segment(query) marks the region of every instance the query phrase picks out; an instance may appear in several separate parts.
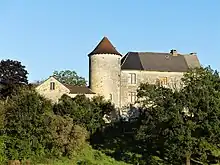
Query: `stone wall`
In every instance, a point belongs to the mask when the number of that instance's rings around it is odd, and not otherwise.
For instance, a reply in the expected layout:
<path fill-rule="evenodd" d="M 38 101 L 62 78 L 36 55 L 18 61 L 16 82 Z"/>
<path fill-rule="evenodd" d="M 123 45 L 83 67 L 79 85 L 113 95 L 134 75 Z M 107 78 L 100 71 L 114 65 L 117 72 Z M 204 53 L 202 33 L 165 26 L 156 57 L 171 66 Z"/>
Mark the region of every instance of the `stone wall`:
<path fill-rule="evenodd" d="M 167 77 L 168 83 L 169 84 L 165 86 L 168 87 L 173 88 L 177 88 L 177 89 L 181 87 L 181 78 L 183 77 L 183 73 L 181 72 L 163 72 L 149 71 L 145 71 L 127 70 L 122 70 L 121 73 L 121 107 L 126 106 L 130 104 L 129 95 L 130 92 L 136 92 L 137 89 L 141 83 L 145 83 L 147 82 L 151 84 L 155 84 L 159 78 Z M 129 77 L 129 73 L 135 73 L 136 75 L 136 84 L 129 84 L 128 81 Z"/>
<path fill-rule="evenodd" d="M 57 102 L 60 97 L 64 94 L 68 94 L 69 93 L 69 89 L 67 88 L 61 83 L 54 78 L 52 77 L 51 77 L 48 79 L 40 85 L 37 88 L 36 86 L 36 91 L 46 98 L 52 100 L 52 102 Z M 50 90 L 50 83 L 53 82 L 55 83 L 55 90 Z"/>
<path fill-rule="evenodd" d="M 96 95 L 94 94 L 84 94 L 86 97 L 90 99 Z M 79 94 L 66 94 L 72 98 L 76 97 L 77 95 L 81 95 Z"/>
<path fill-rule="evenodd" d="M 90 89 L 98 95 L 101 95 L 105 97 L 106 100 L 112 100 L 112 101 L 118 108 L 120 105 L 120 78 L 121 70 L 120 72 L 121 64 L 121 56 L 112 54 L 99 54 L 95 55 L 91 55 L 89 60 L 89 64 L 90 84 Z"/>

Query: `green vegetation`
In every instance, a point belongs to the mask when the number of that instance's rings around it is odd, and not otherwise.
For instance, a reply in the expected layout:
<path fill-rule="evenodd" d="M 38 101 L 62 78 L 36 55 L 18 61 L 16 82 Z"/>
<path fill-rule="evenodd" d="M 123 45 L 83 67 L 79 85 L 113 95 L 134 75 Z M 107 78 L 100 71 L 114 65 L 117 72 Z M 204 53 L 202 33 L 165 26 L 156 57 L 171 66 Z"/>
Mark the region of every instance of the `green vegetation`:
<path fill-rule="evenodd" d="M 138 90 L 138 95 L 140 106 L 140 118 L 132 122 L 121 122 L 115 123 L 111 126 L 105 129 L 105 132 L 95 137 L 90 139 L 93 147 L 101 150 L 105 153 L 119 160 L 134 164 L 138 163 L 143 165 L 148 164 L 157 165 L 155 164 L 168 165 L 172 164 L 175 165 L 184 164 L 188 165 L 193 164 L 218 164 L 220 161 L 220 107 L 220 80 L 218 72 L 214 71 L 209 67 L 207 68 L 199 68 L 191 70 L 185 74 L 182 80 L 185 85 L 184 87 L 178 90 L 173 90 L 161 86 L 149 84 L 141 84 Z M 97 141 L 97 137 L 100 139 Z"/>
<path fill-rule="evenodd" d="M 104 154 L 100 151 L 95 150 L 90 147 L 92 146 L 86 145 L 83 149 L 83 150 L 75 154 L 73 158 L 71 159 L 66 158 L 56 159 L 52 160 L 52 159 L 42 161 L 39 165 L 76 165 L 113 165 L 126 165 L 126 163 L 117 161 L 112 158 L 109 157 Z"/>
<path fill-rule="evenodd" d="M 128 121 L 119 120 L 113 120 L 112 114 L 116 114 L 116 110 L 112 104 L 101 97 L 96 97 L 89 99 L 82 95 L 72 98 L 65 95 L 61 98 L 57 104 L 53 104 L 48 100 L 36 93 L 32 86 L 27 84 L 25 67 L 18 62 L 10 60 L 0 62 L 0 69 L 1 73 L 0 82 L 1 97 L 0 102 L 0 163 L 3 164 L 11 160 L 23 161 L 28 160 L 33 164 L 74 165 L 98 165 L 107 164 L 121 165 L 125 164 L 154 165 L 177 165 L 182 164 L 191 165 L 208 165 L 220 163 L 220 79 L 218 71 L 213 71 L 210 67 L 193 69 L 187 72 L 182 79 L 184 86 L 177 90 L 169 89 L 162 86 L 145 83 L 140 85 L 138 89 L 138 101 L 140 105 L 139 109 L 140 115 L 137 119 Z M 102 117 L 107 114 L 111 116 L 112 121 L 111 124 L 105 124 Z"/>
<path fill-rule="evenodd" d="M 60 82 L 64 84 L 74 85 L 81 86 L 86 86 L 86 82 L 85 78 L 78 76 L 76 72 L 74 71 L 68 70 L 64 70 L 62 71 L 55 71 L 53 72 L 53 76 Z"/>

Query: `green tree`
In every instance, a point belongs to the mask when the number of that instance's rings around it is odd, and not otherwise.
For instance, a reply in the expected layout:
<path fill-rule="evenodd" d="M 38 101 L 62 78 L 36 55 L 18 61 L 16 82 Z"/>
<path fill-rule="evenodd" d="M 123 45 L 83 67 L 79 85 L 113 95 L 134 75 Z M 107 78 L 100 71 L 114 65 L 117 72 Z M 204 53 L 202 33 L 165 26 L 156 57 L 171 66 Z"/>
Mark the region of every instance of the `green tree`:
<path fill-rule="evenodd" d="M 72 122 L 72 118 L 71 118 L 67 116 L 52 115 L 48 116 L 50 121 L 47 128 L 48 132 L 50 133 L 48 138 L 51 142 L 52 146 L 50 149 L 53 156 L 59 157 L 63 156 L 67 156 L 71 158 L 73 157 L 74 152 L 80 151 L 86 144 L 86 141 L 88 137 L 88 133 L 85 128 L 76 125 Z"/>
<path fill-rule="evenodd" d="M 5 152 L 9 160 L 10 159 L 23 159 L 30 158 L 33 156 L 45 156 L 46 150 L 47 138 L 45 138 L 47 134 L 46 130 L 47 126 L 47 121 L 45 117 L 45 113 L 52 112 L 52 104 L 48 101 L 39 95 L 33 90 L 20 90 L 20 92 L 10 98 L 5 106 L 4 127 L 4 133 L 7 137 L 5 142 L 6 148 Z"/>
<path fill-rule="evenodd" d="M 74 71 L 69 70 L 65 70 L 63 71 L 55 71 L 53 72 L 53 76 L 59 81 L 64 84 L 67 84 L 81 86 L 86 86 L 86 82 L 85 78 L 78 76 L 76 72 Z"/>
<path fill-rule="evenodd" d="M 4 125 L 4 114 L 5 116 L 4 102 L 0 100 L 0 164 L 4 164 L 4 161 L 6 161 L 5 148 L 5 142 L 4 144 L 5 139 L 4 132 L 3 133 Z"/>
<path fill-rule="evenodd" d="M 0 91 L 1 97 L 5 97 L 8 96 L 20 86 L 23 85 L 27 85 L 28 83 L 27 77 L 28 73 L 25 68 L 26 67 L 22 65 L 21 62 L 8 59 L 9 60 L 2 60 L 0 63 Z"/>
<path fill-rule="evenodd" d="M 114 106 L 109 102 L 105 101 L 103 97 L 95 97 L 91 99 L 91 100 L 84 95 L 79 95 L 74 98 L 69 98 L 71 97 L 65 95 L 60 99 L 59 103 L 54 106 L 54 112 L 55 114 L 63 116 L 68 115 L 72 118 L 74 123 L 77 124 L 81 125 L 87 128 L 87 130 L 91 133 L 93 133 L 102 126 L 104 125 L 104 121 L 103 118 L 105 114 L 109 114 L 110 112 L 114 112 L 115 110 Z"/>
<path fill-rule="evenodd" d="M 220 132 L 220 80 L 218 72 L 214 71 L 210 67 L 206 68 L 199 68 L 191 70 L 184 75 L 183 82 L 185 86 L 180 91 L 176 91 L 155 85 L 143 84 L 141 85 L 138 91 L 138 95 L 143 111 L 143 121 L 137 137 L 144 142 L 142 147 L 151 152 L 150 154 L 158 157 L 168 164 L 181 164 L 180 162 L 184 161 L 188 165 L 192 162 L 202 164 L 209 164 L 218 162 L 220 154 L 219 142 Z"/>

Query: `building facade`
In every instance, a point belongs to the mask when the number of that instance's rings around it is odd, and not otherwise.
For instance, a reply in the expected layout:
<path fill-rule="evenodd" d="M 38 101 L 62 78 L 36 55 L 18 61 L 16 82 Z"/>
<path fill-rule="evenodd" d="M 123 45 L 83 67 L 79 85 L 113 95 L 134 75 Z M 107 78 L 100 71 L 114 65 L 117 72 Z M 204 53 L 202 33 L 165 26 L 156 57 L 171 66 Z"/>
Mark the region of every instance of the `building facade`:
<path fill-rule="evenodd" d="M 51 78 L 46 81 L 36 88 L 37 90 L 46 97 L 56 101 L 64 94 L 68 94 L 69 96 L 74 97 L 78 94 L 85 94 L 89 97 L 92 97 L 96 95 L 102 95 L 108 100 L 115 104 L 116 107 L 121 108 L 135 103 L 137 93 L 137 89 L 141 83 L 145 83 L 147 82 L 151 84 L 159 83 L 162 85 L 173 88 L 180 88 L 182 84 L 181 83 L 181 79 L 184 73 L 190 68 L 200 67 L 200 63 L 197 57 L 196 53 L 184 54 L 179 54 L 176 50 L 172 50 L 168 53 L 144 52 L 129 52 L 123 56 L 119 53 L 108 39 L 106 36 L 101 41 L 92 52 L 88 54 L 89 60 L 89 87 L 81 87 L 81 89 L 76 87 L 72 87 L 59 83 L 55 78 Z M 51 90 L 51 85 L 54 81 L 57 85 L 57 89 Z"/>
<path fill-rule="evenodd" d="M 173 88 L 180 88 L 182 84 L 181 83 L 181 79 L 183 75 L 189 68 L 200 67 L 200 64 L 196 54 L 192 53 L 183 55 L 184 54 L 179 54 L 176 50 L 172 50 L 168 53 L 144 52 L 129 52 L 123 57 L 115 48 L 108 39 L 109 38 L 104 37 L 94 50 L 89 54 L 89 75 L 90 87 L 93 92 L 97 94 L 102 95 L 107 99 L 109 99 L 118 107 L 128 106 L 130 104 L 134 104 L 136 100 L 137 89 L 141 83 L 145 83 L 147 82 L 151 84 L 159 83 L 165 86 Z"/>

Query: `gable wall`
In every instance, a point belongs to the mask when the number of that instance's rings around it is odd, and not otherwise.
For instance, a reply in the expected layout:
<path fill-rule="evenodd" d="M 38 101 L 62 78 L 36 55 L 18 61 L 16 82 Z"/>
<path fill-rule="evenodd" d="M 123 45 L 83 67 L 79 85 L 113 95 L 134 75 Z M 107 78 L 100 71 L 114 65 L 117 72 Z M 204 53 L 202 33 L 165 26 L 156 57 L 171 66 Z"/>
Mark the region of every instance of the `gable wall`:
<path fill-rule="evenodd" d="M 50 78 L 37 87 L 36 90 L 38 92 L 43 96 L 48 99 L 52 100 L 52 102 L 57 102 L 60 97 L 64 94 L 68 94 L 69 93 L 69 89 L 67 88 L 54 78 L 52 77 L 50 77 Z M 55 90 L 50 90 L 50 82 L 55 82 Z"/>

